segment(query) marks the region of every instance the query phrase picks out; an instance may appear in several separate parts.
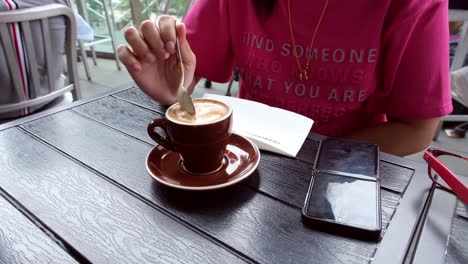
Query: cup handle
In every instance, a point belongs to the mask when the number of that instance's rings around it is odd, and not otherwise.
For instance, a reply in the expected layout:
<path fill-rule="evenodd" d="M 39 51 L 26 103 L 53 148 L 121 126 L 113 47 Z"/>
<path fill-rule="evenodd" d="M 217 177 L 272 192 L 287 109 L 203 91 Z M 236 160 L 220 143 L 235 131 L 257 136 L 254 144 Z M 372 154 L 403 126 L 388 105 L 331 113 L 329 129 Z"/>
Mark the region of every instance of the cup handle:
<path fill-rule="evenodd" d="M 168 120 L 163 118 L 159 119 L 155 119 L 153 121 L 152 120 L 148 126 L 147 131 L 150 137 L 159 144 L 166 148 L 167 149 L 173 151 L 175 151 L 172 142 L 168 136 L 167 128 L 168 124 Z M 162 137 L 159 133 L 155 132 L 155 128 L 157 128 L 157 127 L 161 128 L 164 132 L 166 137 Z"/>

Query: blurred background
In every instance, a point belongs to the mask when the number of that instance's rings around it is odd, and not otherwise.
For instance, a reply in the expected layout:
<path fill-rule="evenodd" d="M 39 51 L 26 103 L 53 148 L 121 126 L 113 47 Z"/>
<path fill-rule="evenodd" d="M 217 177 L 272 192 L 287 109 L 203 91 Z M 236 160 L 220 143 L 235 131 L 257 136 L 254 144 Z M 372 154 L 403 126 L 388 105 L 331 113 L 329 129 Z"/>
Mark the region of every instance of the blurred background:
<path fill-rule="evenodd" d="M 109 35 L 104 4 L 109 5 L 109 16 L 113 31 L 112 33 L 115 37 L 116 45 L 124 44 L 125 42 L 123 35 L 124 30 L 129 26 L 138 25 L 143 21 L 147 19 L 155 20 L 159 15 L 164 14 L 172 15 L 181 20 L 191 5 L 194 0 L 107 0 L 105 4 L 103 0 L 75 0 L 78 11 L 88 22 L 94 30 L 97 36 L 105 36 Z M 105 42 L 94 47 L 100 56 L 113 56 L 112 46 L 109 42 Z"/>
<path fill-rule="evenodd" d="M 114 48 L 122 44 L 126 44 L 124 37 L 124 30 L 130 26 L 134 26 L 138 28 L 143 21 L 148 19 L 156 21 L 159 16 L 163 14 L 169 14 L 181 21 L 196 0 L 71 0 L 76 10 L 87 22 L 93 28 L 95 35 L 95 39 L 90 42 L 84 42 L 84 49 L 87 51 L 85 57 L 78 54 L 81 59 L 78 67 L 82 92 L 84 97 L 88 97 L 103 93 L 109 90 L 121 88 L 132 81 L 124 67 L 116 66 L 116 60 Z M 195 97 L 200 97 L 205 93 L 210 93 L 232 95 L 237 95 L 238 91 L 238 77 L 235 73 L 235 80 L 225 84 L 211 82 L 203 79 L 197 86 L 193 95 Z"/>

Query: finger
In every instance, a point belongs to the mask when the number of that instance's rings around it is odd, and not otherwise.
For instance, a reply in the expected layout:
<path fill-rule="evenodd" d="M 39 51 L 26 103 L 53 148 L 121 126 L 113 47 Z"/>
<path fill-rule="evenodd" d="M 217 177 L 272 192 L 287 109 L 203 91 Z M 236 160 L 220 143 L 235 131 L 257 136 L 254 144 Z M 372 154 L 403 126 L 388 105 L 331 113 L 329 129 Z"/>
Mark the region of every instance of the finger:
<path fill-rule="evenodd" d="M 188 61 L 191 57 L 192 55 L 192 51 L 186 37 L 186 27 L 184 23 L 178 23 L 176 29 L 177 27 L 177 34 L 181 51 L 182 60 L 184 61 Z"/>
<path fill-rule="evenodd" d="M 142 34 L 144 40 L 152 51 L 157 55 L 159 59 L 163 60 L 167 59 L 170 55 L 166 50 L 164 46 L 164 44 L 160 36 L 159 31 L 157 28 L 155 23 L 149 20 L 147 20 L 142 23 L 140 27 L 140 31 Z"/>
<path fill-rule="evenodd" d="M 125 38 L 131 47 L 135 56 L 141 61 L 145 60 L 146 61 L 150 63 L 154 62 L 156 58 L 155 57 L 150 51 L 147 44 L 146 43 L 142 38 L 136 28 L 132 27 L 129 27 L 125 32 Z"/>
<path fill-rule="evenodd" d="M 175 27 L 176 22 L 174 18 L 170 16 L 166 15 L 164 15 L 159 18 L 158 23 L 159 31 L 166 50 L 168 53 L 173 54 L 176 52 L 175 45 L 176 36 Z"/>
<path fill-rule="evenodd" d="M 119 59 L 125 66 L 129 72 L 130 73 L 136 73 L 142 70 L 142 67 L 140 63 L 136 57 L 129 48 L 124 45 L 120 45 L 117 49 L 117 52 Z"/>

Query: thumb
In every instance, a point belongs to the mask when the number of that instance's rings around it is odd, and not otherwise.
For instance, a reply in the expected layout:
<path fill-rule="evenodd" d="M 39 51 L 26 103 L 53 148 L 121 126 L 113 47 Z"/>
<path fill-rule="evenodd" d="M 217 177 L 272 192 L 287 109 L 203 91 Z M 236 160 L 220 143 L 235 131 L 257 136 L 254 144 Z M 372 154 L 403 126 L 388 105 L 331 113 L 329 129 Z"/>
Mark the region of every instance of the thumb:
<path fill-rule="evenodd" d="M 176 26 L 177 34 L 181 51 L 182 60 L 189 63 L 193 63 L 193 53 L 186 37 L 186 31 L 187 33 L 186 27 L 184 23 L 178 23 Z"/>

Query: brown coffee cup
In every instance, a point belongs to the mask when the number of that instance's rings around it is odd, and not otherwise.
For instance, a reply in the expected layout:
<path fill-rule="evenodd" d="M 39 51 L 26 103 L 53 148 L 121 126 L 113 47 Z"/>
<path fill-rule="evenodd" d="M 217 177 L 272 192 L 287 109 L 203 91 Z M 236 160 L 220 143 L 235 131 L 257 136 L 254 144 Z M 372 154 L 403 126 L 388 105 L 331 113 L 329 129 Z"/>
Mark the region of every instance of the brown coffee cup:
<path fill-rule="evenodd" d="M 168 108 L 165 114 L 165 118 L 154 119 L 148 126 L 148 133 L 151 138 L 167 149 L 179 153 L 181 157 L 183 169 L 193 174 L 206 174 L 214 172 L 220 169 L 223 164 L 225 149 L 231 135 L 232 115 L 232 108 L 228 105 L 222 102 L 211 99 L 193 99 L 197 113 L 194 117 L 180 110 L 180 105 L 177 103 Z M 155 131 L 155 127 L 163 130 L 165 134 L 164 136 Z"/>

